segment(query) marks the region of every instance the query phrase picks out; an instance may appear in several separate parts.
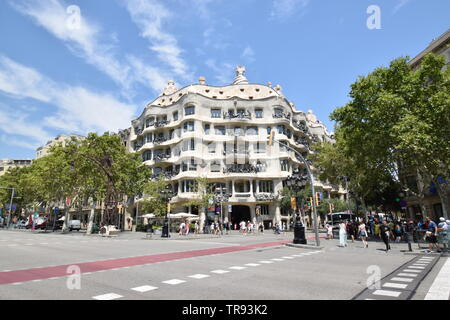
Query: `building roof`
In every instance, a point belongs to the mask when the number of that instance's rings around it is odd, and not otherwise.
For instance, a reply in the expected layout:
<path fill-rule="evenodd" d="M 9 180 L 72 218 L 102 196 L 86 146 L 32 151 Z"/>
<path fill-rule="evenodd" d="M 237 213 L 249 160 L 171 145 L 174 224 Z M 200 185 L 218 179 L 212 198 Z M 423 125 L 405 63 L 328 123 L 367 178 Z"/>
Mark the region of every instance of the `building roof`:
<path fill-rule="evenodd" d="M 436 52 L 445 47 L 445 46 L 450 44 L 450 29 L 449 29 L 436 39 L 432 39 L 434 40 L 421 52 L 408 63 L 413 67 L 413 68 L 417 66 L 425 55 L 431 52 Z"/>

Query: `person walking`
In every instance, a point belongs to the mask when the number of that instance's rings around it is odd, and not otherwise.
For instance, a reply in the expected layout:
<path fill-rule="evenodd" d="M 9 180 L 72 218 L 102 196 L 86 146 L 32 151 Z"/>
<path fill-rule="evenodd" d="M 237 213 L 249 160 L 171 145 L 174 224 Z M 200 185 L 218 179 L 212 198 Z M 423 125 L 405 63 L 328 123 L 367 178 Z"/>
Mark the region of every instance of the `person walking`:
<path fill-rule="evenodd" d="M 339 232 L 340 246 L 343 247 L 347 247 L 347 237 L 346 226 L 346 222 L 341 222 L 339 225 L 340 229 Z"/>
<path fill-rule="evenodd" d="M 361 221 L 358 227 L 358 234 L 362 241 L 365 248 L 368 248 L 368 244 L 367 240 L 368 234 L 366 228 L 366 226 L 364 221 L 365 220 Z"/>
<path fill-rule="evenodd" d="M 333 239 L 333 227 L 332 225 L 327 223 L 325 227 L 326 227 L 327 231 L 327 238 L 325 239 L 329 240 Z"/>
<path fill-rule="evenodd" d="M 383 222 L 380 226 L 380 229 L 381 237 L 386 246 L 386 254 L 391 248 L 389 243 L 390 231 L 391 231 L 389 226 L 387 222 L 387 220 L 383 220 Z"/>
<path fill-rule="evenodd" d="M 352 240 L 352 243 L 354 243 L 357 228 L 356 227 L 356 221 L 352 221 L 354 222 L 349 222 L 347 225 L 347 230 L 348 236 L 349 234 Z"/>
<path fill-rule="evenodd" d="M 429 243 L 429 248 L 427 252 L 427 253 L 431 253 L 434 246 L 438 251 L 437 238 L 437 226 L 435 222 L 433 221 L 428 217 L 426 219 L 426 224 L 428 227 L 427 231 L 426 232 L 426 238 Z"/>
<path fill-rule="evenodd" d="M 396 223 L 395 225 L 394 234 L 395 238 L 395 242 L 398 243 L 400 242 L 403 235 L 403 229 L 400 223 Z"/>
<path fill-rule="evenodd" d="M 199 225 L 197 221 L 195 221 L 194 228 L 194 234 L 198 234 L 199 232 Z"/>

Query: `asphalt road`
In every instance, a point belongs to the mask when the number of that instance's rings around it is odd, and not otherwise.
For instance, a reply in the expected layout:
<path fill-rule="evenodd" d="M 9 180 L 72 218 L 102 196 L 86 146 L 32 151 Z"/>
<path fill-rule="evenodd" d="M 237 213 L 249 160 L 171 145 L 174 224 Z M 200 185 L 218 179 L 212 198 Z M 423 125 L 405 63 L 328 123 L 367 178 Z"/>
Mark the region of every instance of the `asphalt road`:
<path fill-rule="evenodd" d="M 400 267 L 410 264 L 421 265 L 426 259 L 415 263 L 416 256 L 406 255 L 401 251 L 406 249 L 406 244 L 392 244 L 393 251 L 384 253 L 382 243 L 372 243 L 365 249 L 361 242 L 350 243 L 348 248 L 339 248 L 337 240 L 322 240 L 323 250 L 316 250 L 288 247 L 283 244 L 292 239 L 292 234 L 276 235 L 267 232 L 263 235 L 246 235 L 236 234 L 220 237 L 189 240 L 144 240 L 144 234 L 124 233 L 115 238 L 105 238 L 74 233 L 66 234 L 0 230 L 0 300 L 27 299 L 121 300 L 125 299 L 210 300 L 263 300 L 267 299 L 284 300 L 317 299 L 323 300 L 352 299 L 361 295 L 374 275 L 379 275 L 381 285 L 387 282 L 386 277 L 400 271 Z M 428 265 L 426 271 L 414 285 L 417 289 L 410 292 L 407 299 L 425 299 L 431 287 L 436 286 L 435 279 L 445 279 L 447 258 L 437 257 L 435 263 Z M 376 295 L 374 299 L 392 299 L 392 296 Z M 402 299 L 407 295 L 399 295 L 396 299 Z M 82 274 L 73 274 L 74 270 Z M 393 288 L 381 288 L 388 291 Z"/>

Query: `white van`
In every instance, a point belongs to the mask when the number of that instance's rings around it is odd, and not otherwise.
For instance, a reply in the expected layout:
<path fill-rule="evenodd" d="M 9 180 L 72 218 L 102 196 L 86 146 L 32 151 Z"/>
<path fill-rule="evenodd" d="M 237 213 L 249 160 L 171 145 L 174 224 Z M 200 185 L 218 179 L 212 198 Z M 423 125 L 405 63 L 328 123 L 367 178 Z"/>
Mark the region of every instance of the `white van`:
<path fill-rule="evenodd" d="M 79 220 L 69 220 L 68 227 L 70 231 L 75 230 L 80 231 L 81 227 L 81 221 Z"/>

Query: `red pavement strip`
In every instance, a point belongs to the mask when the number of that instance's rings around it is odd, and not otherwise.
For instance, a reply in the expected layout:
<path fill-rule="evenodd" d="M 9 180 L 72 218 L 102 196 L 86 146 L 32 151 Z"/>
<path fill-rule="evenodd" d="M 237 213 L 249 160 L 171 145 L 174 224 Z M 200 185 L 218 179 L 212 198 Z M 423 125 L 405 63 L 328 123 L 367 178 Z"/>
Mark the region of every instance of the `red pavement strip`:
<path fill-rule="evenodd" d="M 225 247 L 208 249 L 169 253 L 151 255 L 135 257 L 106 260 L 99 261 L 48 267 L 20 270 L 4 272 L 0 272 L 0 285 L 23 282 L 42 279 L 46 279 L 54 277 L 61 277 L 73 274 L 68 272 L 68 267 L 75 265 L 79 267 L 82 273 L 93 272 L 146 264 L 203 256 L 249 250 L 260 248 L 283 245 L 292 241 L 278 241 L 272 242 L 252 244 L 240 246 Z"/>

